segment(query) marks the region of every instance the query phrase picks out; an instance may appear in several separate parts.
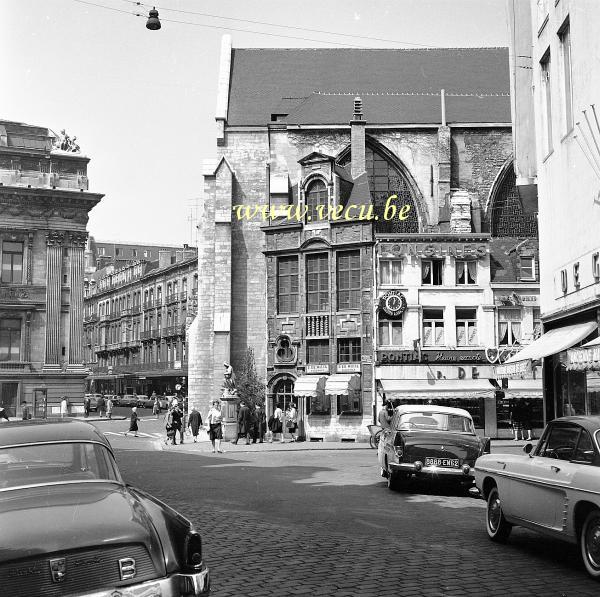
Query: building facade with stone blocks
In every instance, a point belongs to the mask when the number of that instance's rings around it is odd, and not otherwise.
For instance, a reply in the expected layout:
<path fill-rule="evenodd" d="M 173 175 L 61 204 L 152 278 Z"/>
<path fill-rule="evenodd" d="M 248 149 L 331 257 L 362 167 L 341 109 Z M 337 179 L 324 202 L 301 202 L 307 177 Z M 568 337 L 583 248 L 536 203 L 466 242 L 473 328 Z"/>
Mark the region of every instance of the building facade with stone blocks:
<path fill-rule="evenodd" d="M 514 188 L 507 48 L 423 50 L 232 49 L 230 39 L 223 38 L 217 105 L 217 157 L 205 166 L 205 213 L 200 225 L 199 266 L 203 300 L 190 334 L 190 397 L 203 412 L 221 394 L 223 362 L 239 367 L 248 346 L 254 349 L 258 371 L 266 382 L 268 413 L 279 402 L 302 401 L 300 411 L 306 439 L 362 439 L 377 409 L 375 379 L 375 239 L 377 234 L 507 235 L 523 238 L 537 235 L 535 219 L 528 221 Z M 317 385 L 327 399 L 318 416 L 313 409 Z M 294 311 L 281 312 L 281 304 L 294 303 Z M 339 298 L 349 294 L 354 302 L 351 308 Z M 318 204 L 326 206 L 324 219 L 319 217 Z M 328 296 L 321 306 L 314 293 Z M 348 408 L 350 393 L 360 397 Z M 318 374 L 326 380 L 301 379 Z"/>
<path fill-rule="evenodd" d="M 84 253 L 87 237 L 86 227 L 89 212 L 104 195 L 88 192 L 87 166 L 90 159 L 79 152 L 79 147 L 65 135 L 56 135 L 47 128 L 8 121 L 0 121 L 0 242 L 1 264 L 0 289 L 0 404 L 6 408 L 9 416 L 21 417 L 21 402 L 26 401 L 33 410 L 33 417 L 43 417 L 58 414 L 61 397 L 67 396 L 74 412 L 82 406 L 85 382 L 83 335 L 83 311 Z"/>
<path fill-rule="evenodd" d="M 161 250 L 159 261 L 138 261 L 116 270 L 110 267 L 97 271 L 85 281 L 85 311 L 84 322 L 86 363 L 90 370 L 87 387 L 90 392 L 116 395 L 135 394 L 142 396 L 175 394 L 177 385 L 187 388 L 188 358 L 186 331 L 196 313 L 198 296 L 197 290 L 198 276 L 196 250 L 188 247 L 175 250 Z"/>

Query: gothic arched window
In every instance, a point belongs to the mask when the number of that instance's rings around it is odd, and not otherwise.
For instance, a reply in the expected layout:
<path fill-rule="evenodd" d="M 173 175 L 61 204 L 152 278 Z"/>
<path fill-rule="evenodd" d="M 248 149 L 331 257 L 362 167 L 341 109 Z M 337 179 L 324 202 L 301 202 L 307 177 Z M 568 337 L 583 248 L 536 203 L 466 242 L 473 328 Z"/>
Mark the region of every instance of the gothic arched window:
<path fill-rule="evenodd" d="M 538 237 L 537 215 L 533 213 L 524 213 L 519 195 L 516 186 L 516 177 L 511 163 L 499 178 L 490 201 L 490 208 L 488 213 L 490 230 L 493 237 Z"/>
<path fill-rule="evenodd" d="M 369 180 L 372 201 L 374 208 L 374 214 L 378 216 L 376 223 L 376 232 L 405 233 L 419 233 L 419 220 L 416 205 L 416 199 L 406 175 L 390 159 L 367 144 L 366 149 L 366 170 Z M 398 196 L 393 202 L 397 207 L 396 217 L 384 220 L 384 211 L 387 200 L 392 195 Z M 398 220 L 398 211 L 405 205 L 410 205 L 407 220 Z M 351 162 L 351 155 L 349 151 L 340 161 L 340 165 L 349 166 Z"/>

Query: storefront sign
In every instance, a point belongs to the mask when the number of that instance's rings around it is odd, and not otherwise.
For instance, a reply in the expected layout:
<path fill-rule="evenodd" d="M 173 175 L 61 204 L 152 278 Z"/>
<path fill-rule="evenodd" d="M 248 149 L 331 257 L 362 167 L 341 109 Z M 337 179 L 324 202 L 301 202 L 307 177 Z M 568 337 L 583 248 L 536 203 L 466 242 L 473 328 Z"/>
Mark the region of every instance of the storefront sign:
<path fill-rule="evenodd" d="M 305 369 L 306 374 L 320 373 L 324 373 L 329 374 L 329 364 L 318 364 L 312 363 L 314 364 L 306 364 Z"/>
<path fill-rule="evenodd" d="M 572 370 L 600 370 L 600 345 L 587 348 L 578 348 L 567 351 L 567 369 Z"/>
<path fill-rule="evenodd" d="M 463 350 L 440 350 L 436 351 L 426 350 L 421 350 L 421 357 L 419 361 L 419 355 L 417 351 L 377 351 L 378 364 L 413 364 L 424 363 L 446 363 L 450 364 L 457 363 L 464 363 L 468 364 L 475 363 L 486 363 L 485 351 L 481 350 L 475 350 L 471 351 Z"/>
<path fill-rule="evenodd" d="M 498 365 L 494 367 L 494 374 L 496 378 L 506 378 L 515 376 L 528 375 L 532 373 L 532 363 L 530 359 L 529 359 L 508 364 Z"/>
<path fill-rule="evenodd" d="M 337 373 L 341 373 L 360 372 L 361 370 L 361 363 L 338 363 L 336 369 Z"/>
<path fill-rule="evenodd" d="M 362 355 L 361 358 L 361 362 L 367 364 L 372 364 L 373 360 L 371 355 Z"/>
<path fill-rule="evenodd" d="M 459 243 L 397 243 L 397 244 L 381 246 L 382 255 L 391 254 L 395 256 L 408 255 L 429 258 L 439 258 L 447 256 L 451 256 L 459 258 L 480 258 L 486 255 L 487 251 L 486 245 L 479 245 Z"/>
<path fill-rule="evenodd" d="M 511 306 L 524 306 L 526 307 L 539 306 L 539 295 L 525 295 L 514 292 L 509 295 L 497 295 L 494 300 L 496 305 Z"/>

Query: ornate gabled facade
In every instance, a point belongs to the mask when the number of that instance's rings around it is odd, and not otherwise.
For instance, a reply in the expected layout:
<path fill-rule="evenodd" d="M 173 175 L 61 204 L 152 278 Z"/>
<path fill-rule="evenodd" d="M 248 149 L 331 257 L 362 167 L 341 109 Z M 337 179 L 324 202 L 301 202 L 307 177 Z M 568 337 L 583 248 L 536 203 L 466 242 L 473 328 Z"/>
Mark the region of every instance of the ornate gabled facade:
<path fill-rule="evenodd" d="M 277 404 L 299 403 L 302 435 L 307 439 L 364 439 L 381 399 L 377 392 L 375 364 L 379 297 L 376 251 L 378 239 L 412 235 L 421 243 L 433 236 L 458 243 L 484 242 L 488 276 L 485 299 L 491 310 L 488 323 L 493 332 L 493 299 L 489 279 L 489 239 L 493 226 L 505 225 L 509 211 L 519 220 L 520 203 L 509 202 L 510 181 L 500 189 L 501 182 L 511 176 L 512 154 L 507 50 L 503 48 L 423 50 L 234 49 L 224 37 L 217 109 L 217 160 L 207 165 L 205 176 L 205 216 L 200 227 L 199 271 L 203 300 L 190 337 L 190 398 L 204 413 L 211 399 L 221 394 L 223 361 L 239 368 L 247 346 L 254 348 L 257 367 L 267 386 L 267 413 Z"/>
<path fill-rule="evenodd" d="M 87 236 L 86 227 L 89 212 L 102 198 L 101 194 L 88 192 L 87 166 L 89 159 L 80 153 L 78 146 L 65 135 L 58 137 L 46 128 L 0 120 L 0 248 L 2 263 L 0 282 L 0 400 L 11 416 L 19 416 L 23 400 L 33 407 L 35 417 L 57 414 L 61 395 L 66 395 L 74 405 L 83 401 L 84 386 L 83 315 L 84 252 Z"/>

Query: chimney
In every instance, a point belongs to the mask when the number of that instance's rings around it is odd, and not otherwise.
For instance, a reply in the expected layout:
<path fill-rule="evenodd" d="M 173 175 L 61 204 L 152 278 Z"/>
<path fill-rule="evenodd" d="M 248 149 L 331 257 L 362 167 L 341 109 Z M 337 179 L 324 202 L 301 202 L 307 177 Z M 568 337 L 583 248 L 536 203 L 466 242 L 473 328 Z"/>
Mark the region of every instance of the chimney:
<path fill-rule="evenodd" d="M 172 251 L 167 249 L 165 250 L 159 250 L 159 268 L 165 267 L 171 264 L 171 261 Z"/>
<path fill-rule="evenodd" d="M 361 97 L 355 97 L 354 102 L 354 109 L 353 118 L 350 123 L 351 131 L 351 175 L 354 180 L 366 171 L 365 146 L 365 132 L 366 122 L 363 118 L 362 101 Z"/>

